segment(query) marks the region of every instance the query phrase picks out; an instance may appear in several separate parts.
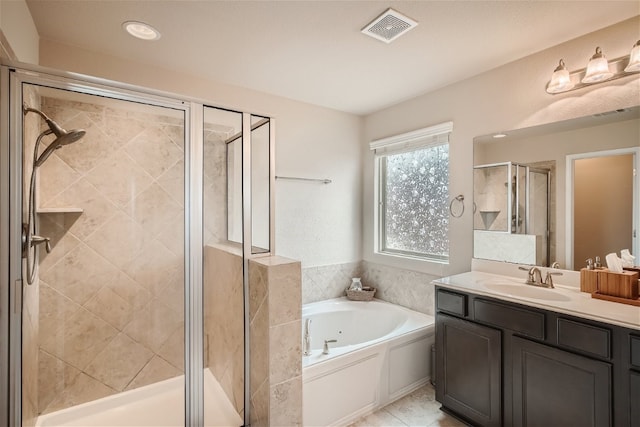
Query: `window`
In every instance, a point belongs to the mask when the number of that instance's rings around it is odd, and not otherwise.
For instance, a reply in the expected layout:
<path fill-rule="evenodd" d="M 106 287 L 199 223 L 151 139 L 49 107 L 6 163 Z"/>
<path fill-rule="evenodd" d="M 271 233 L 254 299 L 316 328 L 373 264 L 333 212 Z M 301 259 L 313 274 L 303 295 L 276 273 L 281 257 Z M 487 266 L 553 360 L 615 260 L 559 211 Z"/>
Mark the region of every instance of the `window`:
<path fill-rule="evenodd" d="M 447 262 L 449 257 L 448 225 L 449 221 L 448 201 L 449 163 L 449 135 L 452 129 L 452 122 L 372 142 L 370 147 L 375 150 L 376 158 L 377 203 L 378 209 L 376 217 L 376 252 L 401 256 Z"/>

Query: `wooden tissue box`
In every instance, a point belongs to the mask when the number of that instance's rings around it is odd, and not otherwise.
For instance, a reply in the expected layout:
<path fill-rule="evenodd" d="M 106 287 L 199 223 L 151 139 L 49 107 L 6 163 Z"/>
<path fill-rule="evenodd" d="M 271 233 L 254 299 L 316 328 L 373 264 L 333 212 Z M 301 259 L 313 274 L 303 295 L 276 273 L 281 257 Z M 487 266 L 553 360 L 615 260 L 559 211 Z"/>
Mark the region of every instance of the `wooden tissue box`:
<path fill-rule="evenodd" d="M 637 300 L 639 296 L 639 286 L 638 282 L 639 274 L 637 271 L 624 271 L 621 273 L 616 273 L 605 270 L 601 270 L 597 276 L 597 291 L 601 294 L 630 299 Z"/>
<path fill-rule="evenodd" d="M 595 269 L 591 270 L 583 267 L 580 271 L 580 291 L 590 293 L 596 292 L 598 289 L 598 273 L 604 271 L 600 269 L 596 270 Z"/>

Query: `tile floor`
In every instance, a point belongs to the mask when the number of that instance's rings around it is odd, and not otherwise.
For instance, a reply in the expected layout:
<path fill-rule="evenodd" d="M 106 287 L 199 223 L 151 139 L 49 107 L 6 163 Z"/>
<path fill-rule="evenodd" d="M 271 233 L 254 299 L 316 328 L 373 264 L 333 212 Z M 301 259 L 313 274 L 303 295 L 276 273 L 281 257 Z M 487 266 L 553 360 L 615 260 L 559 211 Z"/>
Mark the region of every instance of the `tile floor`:
<path fill-rule="evenodd" d="M 348 427 L 384 427 L 407 426 L 424 426 L 463 427 L 467 425 L 450 416 L 440 410 L 440 403 L 435 400 L 435 391 L 431 383 L 371 414 L 360 419 Z"/>

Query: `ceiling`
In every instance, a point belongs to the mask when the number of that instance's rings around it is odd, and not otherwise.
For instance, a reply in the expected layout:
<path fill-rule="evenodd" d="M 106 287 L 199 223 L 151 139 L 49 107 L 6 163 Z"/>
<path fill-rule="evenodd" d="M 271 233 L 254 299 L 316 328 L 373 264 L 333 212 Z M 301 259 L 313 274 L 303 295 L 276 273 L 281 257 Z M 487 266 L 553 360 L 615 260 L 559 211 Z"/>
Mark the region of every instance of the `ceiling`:
<path fill-rule="evenodd" d="M 636 1 L 358 1 L 320 1 L 106 0 L 26 0 L 40 37 L 160 67 L 360 115 L 369 113 L 481 73 L 539 51 L 640 14 L 640 2 Z M 390 6 L 417 22 L 418 26 L 389 44 L 363 35 L 360 30 Z M 126 20 L 144 21 L 158 29 L 162 35 L 159 41 L 147 42 L 132 38 L 120 26 Z"/>

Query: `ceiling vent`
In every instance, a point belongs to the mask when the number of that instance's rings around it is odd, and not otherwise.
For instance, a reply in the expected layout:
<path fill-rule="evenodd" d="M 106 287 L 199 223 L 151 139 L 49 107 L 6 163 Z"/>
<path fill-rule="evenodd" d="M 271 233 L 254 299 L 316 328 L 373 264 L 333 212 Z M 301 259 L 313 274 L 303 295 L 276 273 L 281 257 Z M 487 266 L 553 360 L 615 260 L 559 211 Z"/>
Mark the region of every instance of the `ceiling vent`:
<path fill-rule="evenodd" d="M 389 43 L 419 24 L 417 22 L 390 8 L 389 8 L 360 31 L 363 33 L 376 39 Z"/>

